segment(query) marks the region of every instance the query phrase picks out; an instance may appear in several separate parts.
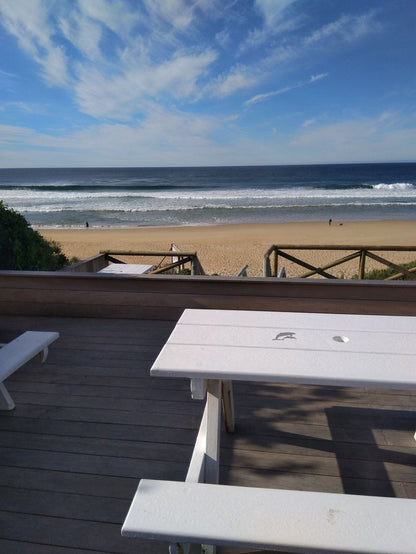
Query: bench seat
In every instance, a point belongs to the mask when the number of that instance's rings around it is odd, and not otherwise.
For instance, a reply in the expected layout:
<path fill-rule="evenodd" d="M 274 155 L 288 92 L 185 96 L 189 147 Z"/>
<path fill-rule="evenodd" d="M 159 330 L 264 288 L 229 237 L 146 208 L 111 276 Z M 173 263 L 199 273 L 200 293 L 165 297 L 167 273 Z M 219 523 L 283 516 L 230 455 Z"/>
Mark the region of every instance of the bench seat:
<path fill-rule="evenodd" d="M 173 543 L 193 543 L 255 548 L 300 553 L 329 553 L 408 554 L 416 552 L 416 499 L 409 499 L 243 487 L 200 483 L 150 480 L 141 480 L 122 529 L 123 536 L 163 540 Z"/>
<path fill-rule="evenodd" d="M 42 354 L 42 361 L 46 360 L 49 345 L 59 338 L 59 333 L 55 332 L 29 331 L 25 332 L 9 343 L 5 344 L 0 350 L 0 409 L 5 409 L 9 410 L 13 409 L 15 405 L 3 382 L 8 377 L 18 369 L 38 354 Z"/>

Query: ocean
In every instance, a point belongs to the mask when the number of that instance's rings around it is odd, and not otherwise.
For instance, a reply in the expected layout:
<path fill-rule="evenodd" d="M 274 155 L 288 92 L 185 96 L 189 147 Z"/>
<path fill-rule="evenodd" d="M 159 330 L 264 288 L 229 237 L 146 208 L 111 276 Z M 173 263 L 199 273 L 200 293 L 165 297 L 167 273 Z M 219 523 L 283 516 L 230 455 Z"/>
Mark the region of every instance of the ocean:
<path fill-rule="evenodd" d="M 243 223 L 334 220 L 338 221 L 357 220 L 416 219 L 416 163 L 387 163 L 383 164 L 359 164 L 239 167 L 157 168 L 92 168 L 0 169 L 0 198 L 9 207 L 23 214 L 34 227 L 83 227 L 87 223 L 94 227 L 127 227 L 205 225 Z"/>

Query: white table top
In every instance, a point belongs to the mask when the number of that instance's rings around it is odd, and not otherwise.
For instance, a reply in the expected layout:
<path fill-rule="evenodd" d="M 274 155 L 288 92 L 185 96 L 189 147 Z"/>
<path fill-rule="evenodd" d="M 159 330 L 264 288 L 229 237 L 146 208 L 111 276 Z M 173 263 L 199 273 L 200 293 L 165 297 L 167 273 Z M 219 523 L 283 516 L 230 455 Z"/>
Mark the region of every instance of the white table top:
<path fill-rule="evenodd" d="M 143 274 L 147 273 L 153 269 L 153 265 L 145 264 L 132 264 L 112 263 L 99 271 L 100 273 L 123 274 Z"/>
<path fill-rule="evenodd" d="M 152 367 L 151 374 L 155 376 L 170 376 L 209 379 L 221 379 L 347 386 L 362 386 L 407 389 L 416 389 L 416 317 L 275 312 L 220 310 L 188 310 L 184 312 L 167 342 Z"/>

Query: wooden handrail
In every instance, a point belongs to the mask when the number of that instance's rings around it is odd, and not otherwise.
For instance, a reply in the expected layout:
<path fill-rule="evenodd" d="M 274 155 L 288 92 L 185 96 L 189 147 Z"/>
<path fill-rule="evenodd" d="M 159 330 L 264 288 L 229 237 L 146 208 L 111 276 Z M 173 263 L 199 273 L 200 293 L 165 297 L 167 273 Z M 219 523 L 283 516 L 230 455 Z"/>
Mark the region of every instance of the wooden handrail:
<path fill-rule="evenodd" d="M 416 267 L 407 268 L 402 265 L 395 263 L 374 253 L 374 251 L 379 252 L 416 252 L 416 246 L 409 246 L 397 245 L 393 246 L 343 245 L 300 245 L 286 244 L 282 245 L 271 245 L 264 255 L 263 272 L 264 277 L 277 277 L 278 273 L 278 257 L 280 256 L 302 267 L 310 270 L 297 278 L 306 278 L 317 274 L 329 279 L 336 279 L 339 278 L 327 272 L 327 270 L 359 257 L 358 279 L 364 279 L 365 273 L 365 266 L 367 257 L 397 271 L 396 275 L 386 277 L 386 280 L 391 280 L 398 279 L 403 276 L 407 276 L 409 279 L 416 280 Z M 329 263 L 322 267 L 317 267 L 299 257 L 284 251 L 287 250 L 299 250 L 306 251 L 310 250 L 331 251 L 343 251 L 354 250 L 354 252 Z"/>

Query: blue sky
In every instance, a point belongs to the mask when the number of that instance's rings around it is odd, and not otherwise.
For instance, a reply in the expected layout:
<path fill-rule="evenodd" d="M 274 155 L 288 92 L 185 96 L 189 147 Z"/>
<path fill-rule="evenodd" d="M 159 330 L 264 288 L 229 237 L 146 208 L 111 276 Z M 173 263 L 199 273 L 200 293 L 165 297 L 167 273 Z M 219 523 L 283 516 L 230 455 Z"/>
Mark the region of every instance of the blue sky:
<path fill-rule="evenodd" d="M 401 161 L 416 161 L 416 0 L 0 0 L 0 167 L 242 165 Z"/>

